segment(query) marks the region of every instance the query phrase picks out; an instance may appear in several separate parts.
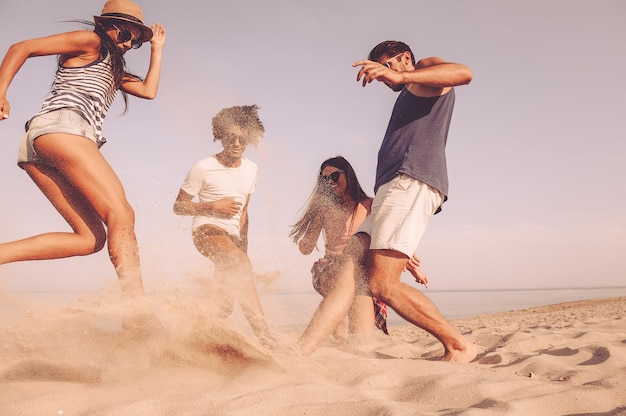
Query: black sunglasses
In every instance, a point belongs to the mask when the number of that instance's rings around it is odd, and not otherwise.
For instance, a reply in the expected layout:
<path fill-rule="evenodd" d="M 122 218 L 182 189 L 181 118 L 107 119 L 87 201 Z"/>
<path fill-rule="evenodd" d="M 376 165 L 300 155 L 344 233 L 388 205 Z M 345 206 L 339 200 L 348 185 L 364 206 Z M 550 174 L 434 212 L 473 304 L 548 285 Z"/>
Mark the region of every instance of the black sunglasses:
<path fill-rule="evenodd" d="M 223 144 L 231 144 L 238 140 L 241 146 L 246 146 L 249 144 L 249 138 L 245 135 L 239 135 L 231 133 L 226 133 L 222 136 L 221 140 Z"/>
<path fill-rule="evenodd" d="M 139 38 L 133 38 L 133 35 L 131 31 L 127 29 L 120 29 L 114 25 L 113 26 L 117 31 L 117 39 L 119 43 L 125 43 L 131 40 L 131 46 L 133 49 L 137 49 L 141 47 L 142 43 Z"/>
<path fill-rule="evenodd" d="M 326 176 L 324 175 L 320 175 L 320 180 L 325 183 L 327 183 L 330 181 L 337 182 L 340 176 L 340 175 L 345 172 L 341 170 L 337 170 Z"/>

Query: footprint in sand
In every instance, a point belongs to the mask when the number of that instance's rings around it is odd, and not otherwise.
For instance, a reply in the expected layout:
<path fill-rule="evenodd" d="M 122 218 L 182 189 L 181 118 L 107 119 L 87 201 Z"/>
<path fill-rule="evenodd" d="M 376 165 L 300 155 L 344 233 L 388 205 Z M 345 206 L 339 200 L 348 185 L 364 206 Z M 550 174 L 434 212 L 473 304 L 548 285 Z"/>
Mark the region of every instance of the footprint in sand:
<path fill-rule="evenodd" d="M 503 361 L 503 357 L 499 354 L 493 354 L 489 355 L 486 355 L 477 361 L 481 364 L 499 364 Z"/>
<path fill-rule="evenodd" d="M 583 362 L 579 363 L 579 365 L 597 365 L 603 363 L 609 359 L 611 355 L 607 347 L 595 347 L 591 348 L 592 355 L 593 354 L 591 358 Z"/>
<path fill-rule="evenodd" d="M 102 380 L 99 370 L 92 368 L 75 368 L 68 365 L 56 364 L 52 364 L 42 361 L 32 360 L 20 363 L 12 367 L 0 376 L 0 379 L 12 381 L 21 381 L 25 380 L 40 381 L 54 381 L 69 382 L 92 383 L 98 383 Z"/>

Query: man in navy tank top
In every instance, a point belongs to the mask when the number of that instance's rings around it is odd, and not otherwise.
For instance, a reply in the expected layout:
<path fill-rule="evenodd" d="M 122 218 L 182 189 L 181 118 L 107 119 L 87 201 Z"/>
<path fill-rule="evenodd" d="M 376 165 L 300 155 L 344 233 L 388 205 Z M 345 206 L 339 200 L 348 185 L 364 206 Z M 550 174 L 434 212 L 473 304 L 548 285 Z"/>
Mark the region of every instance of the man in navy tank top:
<path fill-rule="evenodd" d="M 346 283 L 338 286 L 333 302 L 320 306 L 313 320 L 297 344 L 304 355 L 311 354 L 324 339 L 336 316 L 349 306 L 351 288 L 356 284 L 354 270 L 364 266 L 371 295 L 382 300 L 406 320 L 430 333 L 442 343 L 445 350 L 442 361 L 471 362 L 476 357 L 476 347 L 446 320 L 429 298 L 413 287 L 400 281 L 403 270 L 409 270 L 418 282 L 427 286 L 428 278 L 419 268 L 420 261 L 415 252 L 431 216 L 439 212 L 448 195 L 448 182 L 445 149 L 455 99 L 454 87 L 470 83 L 473 71 L 467 66 L 432 57 L 416 60 L 409 46 L 399 41 L 384 41 L 373 48 L 367 60 L 356 61 L 352 66 L 360 68 L 356 79 L 365 87 L 373 81 L 380 81 L 399 94 L 378 154 L 374 200 L 371 213 L 353 236 L 346 250 L 352 261 L 347 260 L 337 280 Z"/>

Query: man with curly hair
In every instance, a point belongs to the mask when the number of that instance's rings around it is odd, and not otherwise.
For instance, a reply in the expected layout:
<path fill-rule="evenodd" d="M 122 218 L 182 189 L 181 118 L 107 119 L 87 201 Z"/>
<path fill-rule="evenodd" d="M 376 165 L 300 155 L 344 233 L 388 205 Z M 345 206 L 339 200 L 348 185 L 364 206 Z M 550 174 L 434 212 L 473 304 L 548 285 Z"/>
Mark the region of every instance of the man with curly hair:
<path fill-rule="evenodd" d="M 257 145 L 264 132 L 264 127 L 258 116 L 258 105 L 223 108 L 212 120 L 214 140 L 222 142 L 223 150 L 194 164 L 181 187 L 173 208 L 176 214 L 193 216 L 192 229 L 193 242 L 200 253 L 212 261 L 215 267 L 214 279 L 217 285 L 215 292 L 219 307 L 218 316 L 225 318 L 231 314 L 235 299 L 240 303 L 242 310 L 254 333 L 265 346 L 274 346 L 275 341 L 267 325 L 254 281 L 252 265 L 247 254 L 248 217 L 247 212 L 250 196 L 254 192 L 259 170 L 255 163 L 243 156 L 248 144 Z"/>

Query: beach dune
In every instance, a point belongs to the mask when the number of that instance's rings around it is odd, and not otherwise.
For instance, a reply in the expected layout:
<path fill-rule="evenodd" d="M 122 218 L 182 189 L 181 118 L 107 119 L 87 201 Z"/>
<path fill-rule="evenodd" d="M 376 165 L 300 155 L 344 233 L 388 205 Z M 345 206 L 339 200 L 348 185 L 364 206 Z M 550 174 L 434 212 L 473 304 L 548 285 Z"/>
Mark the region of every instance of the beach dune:
<path fill-rule="evenodd" d="M 188 299 L 158 298 L 164 333 L 135 335 L 119 330 L 119 311 L 92 298 L 51 310 L 32 310 L 8 322 L 5 318 L 0 326 L 0 414 L 9 416 L 78 415 L 164 415 L 309 415 L 626 415 L 626 297 L 566 303 L 455 320 L 454 324 L 479 347 L 479 356 L 470 364 L 453 364 L 434 360 L 444 352 L 434 337 L 409 324 L 391 326 L 390 337 L 379 337 L 365 349 L 349 347 L 341 350 L 325 345 L 308 358 L 294 356 L 285 351 L 269 351 L 228 323 L 212 321 Z M 287 346 L 296 341 L 298 333 L 279 334 L 281 343 Z"/>

